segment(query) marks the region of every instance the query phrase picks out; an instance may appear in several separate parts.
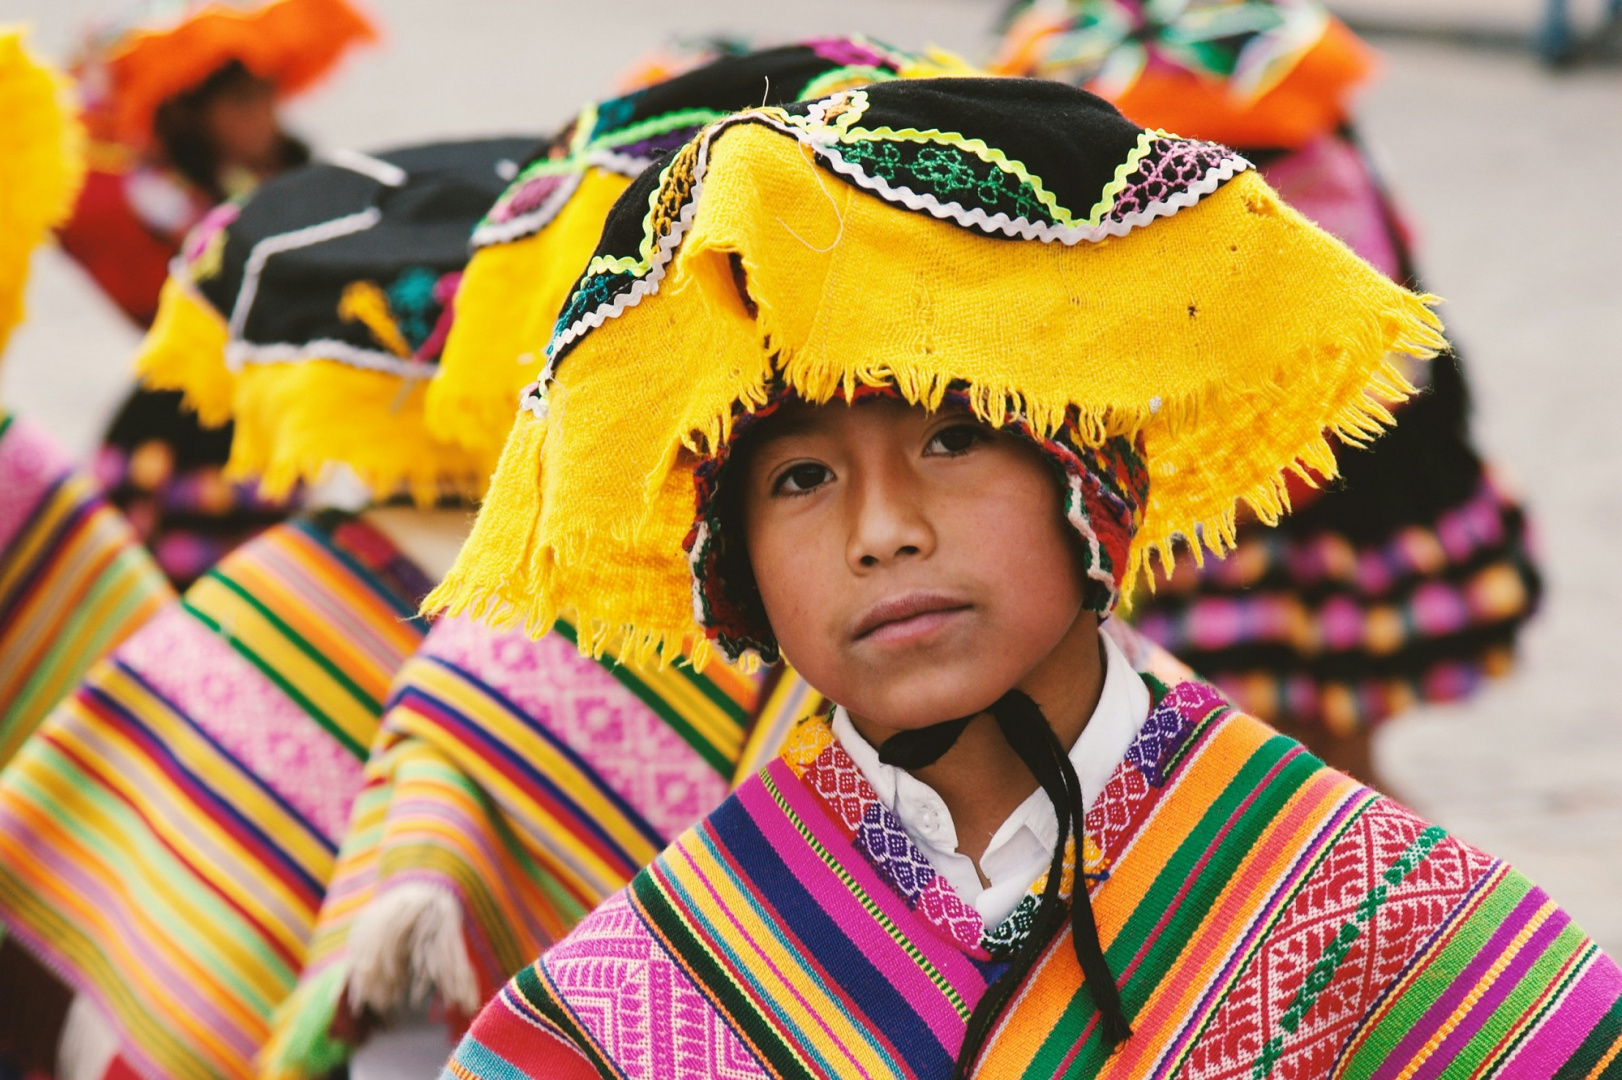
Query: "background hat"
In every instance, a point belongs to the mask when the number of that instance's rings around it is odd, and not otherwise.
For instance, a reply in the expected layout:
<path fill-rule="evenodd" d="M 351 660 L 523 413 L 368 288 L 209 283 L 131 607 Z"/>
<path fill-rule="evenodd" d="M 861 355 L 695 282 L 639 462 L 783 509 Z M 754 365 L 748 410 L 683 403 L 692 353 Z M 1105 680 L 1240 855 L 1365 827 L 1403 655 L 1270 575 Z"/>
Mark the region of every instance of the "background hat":
<path fill-rule="evenodd" d="M 26 32 L 20 27 L 0 26 L 0 352 L 23 315 L 23 300 L 31 254 L 50 229 L 67 218 L 83 176 L 83 133 L 75 119 L 64 81 L 54 70 L 31 55 L 26 45 Z"/>
<path fill-rule="evenodd" d="M 423 399 L 453 317 L 452 297 L 468 255 L 468 232 L 538 144 L 534 138 L 503 138 L 427 145 L 372 155 L 344 152 L 266 182 L 243 202 L 223 204 L 190 236 L 165 288 L 159 315 L 136 360 L 139 373 L 151 387 L 182 390 L 207 424 L 236 420 L 229 474 L 256 477 L 273 495 L 320 477 L 333 462 L 350 466 L 381 497 L 407 487 L 423 503 L 447 494 L 476 495 L 486 475 L 479 458 L 430 436 L 423 418 Z"/>
<path fill-rule="evenodd" d="M 161 103 L 196 86 L 229 61 L 238 61 L 252 74 L 274 84 L 279 96 L 290 97 L 310 87 L 328 72 L 351 47 L 378 40 L 374 25 L 346 0 L 272 0 L 254 8 L 220 0 L 137 0 L 91 28 L 83 57 L 77 66 L 94 108 L 110 114 L 117 136 L 139 146 L 151 139 L 155 115 Z"/>
<path fill-rule="evenodd" d="M 763 103 L 782 103 L 952 65 L 948 57 L 918 58 L 859 37 L 823 39 L 720 58 L 656 84 L 586 107 L 563 133 L 522 171 L 474 231 L 474 254 L 458 292 L 457 312 L 438 375 L 428 392 L 428 421 L 436 436 L 487 454 L 493 465 L 511 421 L 519 391 L 538 375 L 558 313 L 596 244 L 604 218 L 629 181 L 664 154 L 684 144 L 705 125 L 734 111 Z"/>
<path fill-rule="evenodd" d="M 1051 78 L 1083 86 L 1111 101 L 1136 123 L 1168 129 L 1180 135 L 1245 147 L 1295 148 L 1335 128 L 1347 118 L 1349 95 L 1373 70 L 1373 54 L 1316 0 L 1018 0 L 1008 10 L 1006 31 L 992 69 L 1002 74 Z"/>
<path fill-rule="evenodd" d="M 1137 128 L 1096 96 L 1056 82 L 949 78 L 888 82 L 778 109 L 756 109 L 714 124 L 622 195 L 553 338 L 551 362 L 512 433 L 472 537 L 428 606 L 527 619 L 535 630 L 567 612 L 590 644 L 622 633 L 648 653 L 669 653 L 703 626 L 705 580 L 691 573 L 682 552 L 703 550 L 694 511 L 699 469 L 729 443 L 737 418 L 785 388 L 814 403 L 867 386 L 892 386 L 909 401 L 934 408 L 952 391 L 984 419 L 1094 448 L 1121 437 L 1140 447 L 1151 479 L 1141 527 L 1129 546 L 1128 585 L 1152 550 L 1167 560 L 1174 536 L 1197 538 L 1219 553 L 1232 543 L 1237 499 L 1271 521 L 1287 507 L 1283 473 L 1306 465 L 1328 477 L 1336 467 L 1324 431 L 1358 442 L 1377 432 L 1409 388 L 1387 353 L 1430 355 L 1444 343 L 1426 300 L 1394 284 L 1289 207 L 1232 150 Z"/>

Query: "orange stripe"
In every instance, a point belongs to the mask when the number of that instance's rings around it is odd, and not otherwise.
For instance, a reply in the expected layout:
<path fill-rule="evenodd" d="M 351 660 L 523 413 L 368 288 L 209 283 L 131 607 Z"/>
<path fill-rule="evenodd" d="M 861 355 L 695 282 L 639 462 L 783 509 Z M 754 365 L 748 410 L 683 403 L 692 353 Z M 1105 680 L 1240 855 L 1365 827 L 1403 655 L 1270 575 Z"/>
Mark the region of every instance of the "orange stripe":
<path fill-rule="evenodd" d="M 1343 775 L 1323 768 L 1294 794 L 1250 850 L 1179 955 L 1175 965 L 1176 977 L 1162 979 L 1133 1022 L 1151 1031 L 1175 1031 L 1184 1027 L 1185 1017 L 1196 1029 L 1224 998 L 1213 994 L 1205 1014 L 1194 1012 L 1199 998 L 1207 994 L 1217 973 L 1241 938 L 1250 930 L 1275 889 L 1310 846 L 1313 838 L 1336 809 L 1358 793 L 1362 786 Z M 1161 1040 L 1128 1041 L 1111 1065 L 1129 1076 L 1147 1053 L 1171 1049 Z M 1274 897 L 1275 904 L 1287 903 L 1288 897 Z M 1243 973 L 1242 966 L 1230 978 L 1237 980 Z"/>
<path fill-rule="evenodd" d="M 1222 719 L 1181 766 L 1131 843 L 1110 869 L 1110 877 L 1093 893 L 1092 904 L 1101 942 L 1108 949 L 1179 848 L 1257 750 L 1273 737 L 1275 732 L 1241 713 Z M 1004 1027 L 995 1034 L 980 1069 L 986 1076 L 1019 1075 L 1060 1020 L 1082 978 L 1067 932 L 1055 941 L 1032 974 L 1016 1003 L 1007 1010 Z"/>

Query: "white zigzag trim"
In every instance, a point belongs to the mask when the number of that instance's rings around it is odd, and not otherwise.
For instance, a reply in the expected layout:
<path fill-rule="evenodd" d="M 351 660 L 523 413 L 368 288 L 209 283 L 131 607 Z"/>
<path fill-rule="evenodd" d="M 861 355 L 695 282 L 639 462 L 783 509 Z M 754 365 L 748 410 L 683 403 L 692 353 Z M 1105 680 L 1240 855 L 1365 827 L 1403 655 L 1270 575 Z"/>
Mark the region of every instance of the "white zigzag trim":
<path fill-rule="evenodd" d="M 618 153 L 610 149 L 600 149 L 589 152 L 586 158 L 586 163 L 633 179 L 652 164 L 655 158 Z"/>
<path fill-rule="evenodd" d="M 1086 544 L 1089 554 L 1088 577 L 1107 586 L 1112 596 L 1116 593 L 1116 585 L 1113 575 L 1102 567 L 1103 555 L 1101 544 L 1086 514 L 1081 478 L 1074 474 L 1067 474 L 1067 482 L 1070 494 L 1070 508 L 1067 513 L 1067 519 Z"/>
<path fill-rule="evenodd" d="M 535 234 L 548 226 L 578 189 L 584 177 L 584 168 L 571 175 L 539 208 L 504 222 L 481 225 L 475 229 L 470 244 L 472 250 L 477 251 L 485 247 L 514 242 Z M 586 156 L 584 164 L 634 179 L 656 159 L 616 153 L 610 150 L 596 150 Z"/>
<path fill-rule="evenodd" d="M 535 419 L 545 420 L 549 412 L 549 402 L 545 384 L 538 380 L 528 385 L 519 393 L 519 412 L 529 412 Z"/>
<path fill-rule="evenodd" d="M 981 209 L 968 210 L 955 201 L 947 203 L 870 175 L 843 158 L 831 133 L 823 137 L 758 113 L 743 113 L 725 120 L 704 132 L 694 175 L 694 186 L 670 234 L 661 241 L 648 275 L 610 303 L 585 314 L 554 337 L 547 347 L 548 363 L 540 378 L 544 385 L 554 374 L 557 352 L 655 293 L 673 254 L 690 227 L 700 197 L 711 143 L 735 123 L 760 123 L 791 136 L 825 160 L 830 168 L 889 202 L 992 235 L 1072 245 L 1120 236 L 1194 205 L 1235 176 L 1254 167 L 1248 160 L 1234 153 L 1183 191 L 1124 217 L 1095 226 L 1046 225 L 1000 213 L 991 216 Z"/>
<path fill-rule="evenodd" d="M 688 555 L 688 562 L 690 575 L 694 623 L 707 630 L 709 626 L 704 613 L 702 571 L 701 564 L 709 539 L 709 530 L 706 522 L 700 520 L 696 526 L 694 542 Z"/>
<path fill-rule="evenodd" d="M 654 253 L 648 275 L 636 281 L 626 293 L 584 315 L 566 329 L 556 334 L 547 347 L 548 362 L 539 379 L 542 384 L 549 382 L 554 374 L 557 354 L 590 330 L 595 329 L 640 303 L 642 299 L 656 293 L 671 259 L 691 226 L 703 188 L 711 142 L 721 128 L 711 130 L 702 140 L 693 172 L 693 186 L 670 233 L 661 239 Z"/>
<path fill-rule="evenodd" d="M 583 172 L 574 172 L 536 209 L 503 222 L 482 224 L 475 228 L 470 240 L 470 249 L 475 252 L 485 247 L 514 242 L 538 232 L 549 224 L 573 196 L 583 179 Z"/>
<path fill-rule="evenodd" d="M 248 364 L 266 364 L 289 363 L 314 360 L 329 360 L 366 370 L 376 371 L 407 379 L 430 379 L 439 368 L 436 362 L 401 358 L 389 353 L 363 348 L 337 339 L 318 339 L 302 344 L 281 343 L 256 344 L 238 340 L 227 345 L 226 354 L 227 365 L 235 372 Z"/>
<path fill-rule="evenodd" d="M 800 139 L 829 163 L 830 168 L 890 202 L 990 234 L 1019 239 L 1061 243 L 1067 246 L 1122 236 L 1161 217 L 1168 217 L 1197 203 L 1235 175 L 1252 167 L 1249 161 L 1235 154 L 1183 191 L 1118 220 L 1104 222 L 1097 226 L 1059 226 L 1032 222 L 1023 217 L 1011 218 L 1005 213 L 990 215 L 980 208 L 968 210 L 955 201 L 943 203 L 932 195 L 916 193 L 906 186 L 893 186 L 883 179 L 866 173 L 859 167 L 844 160 L 833 145 L 810 139 Z"/>

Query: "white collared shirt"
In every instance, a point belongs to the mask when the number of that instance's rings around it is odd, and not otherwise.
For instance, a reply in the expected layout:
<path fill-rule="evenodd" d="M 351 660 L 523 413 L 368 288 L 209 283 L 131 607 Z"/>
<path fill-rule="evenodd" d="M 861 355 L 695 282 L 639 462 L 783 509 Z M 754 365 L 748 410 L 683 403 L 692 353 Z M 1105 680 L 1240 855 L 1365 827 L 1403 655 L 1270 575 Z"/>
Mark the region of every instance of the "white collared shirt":
<path fill-rule="evenodd" d="M 1050 800 L 1039 787 L 995 831 L 978 865 L 990 885 L 982 885 L 973 860 L 957 851 L 958 839 L 949 809 L 935 790 L 906 771 L 880 762 L 878 753 L 855 728 L 842 706 L 835 710 L 831 730 L 874 789 L 881 803 L 894 813 L 919 849 L 962 900 L 976 908 L 989 928 L 1006 919 L 1050 863 L 1059 825 Z M 1152 701 L 1147 687 L 1109 635 L 1102 635 L 1105 667 L 1104 682 L 1096 708 L 1068 754 L 1081 784 L 1085 805 L 1090 809 L 1146 722 Z"/>

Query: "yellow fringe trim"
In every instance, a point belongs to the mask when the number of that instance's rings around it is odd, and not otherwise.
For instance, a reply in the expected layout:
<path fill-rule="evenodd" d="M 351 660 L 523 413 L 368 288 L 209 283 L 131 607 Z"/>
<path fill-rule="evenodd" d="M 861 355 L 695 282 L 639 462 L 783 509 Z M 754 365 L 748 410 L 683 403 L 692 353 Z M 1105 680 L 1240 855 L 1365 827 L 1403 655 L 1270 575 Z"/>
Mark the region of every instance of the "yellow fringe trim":
<path fill-rule="evenodd" d="M 27 46 L 27 30 L 19 26 L 0 26 L 0 353 L 24 315 L 24 297 L 32 252 L 70 213 L 84 177 L 85 136 L 70 98 L 68 84 L 55 70 L 32 55 Z"/>
<path fill-rule="evenodd" d="M 542 231 L 517 241 L 481 248 L 470 260 L 457 292 L 455 318 L 427 397 L 427 421 L 437 438 L 481 454 L 493 465 L 498 458 L 522 390 L 537 377 L 545 362 L 544 351 L 559 313 L 595 247 L 608 211 L 629 182 L 628 177 L 590 168 L 561 212 Z"/>
<path fill-rule="evenodd" d="M 235 378 L 225 362 L 228 333 L 226 322 L 209 302 L 199 297 L 188 283 L 171 276 L 161 290 L 157 314 L 134 359 L 135 374 L 150 388 L 182 391 L 185 403 L 197 412 L 200 423 L 210 427 L 222 426 L 232 419 Z"/>
<path fill-rule="evenodd" d="M 1243 173 L 1191 208 L 1118 238 L 1072 246 L 996 239 L 896 207 L 825 173 L 793 141 L 760 125 L 733 126 L 713 144 L 698 215 L 657 293 L 588 335 L 561 361 L 546 420 L 525 419 L 512 433 L 473 535 L 425 609 L 483 613 L 541 630 L 565 612 L 594 644 L 622 634 L 644 655 L 668 655 L 697 631 L 682 541 L 693 523 L 693 464 L 729 437 L 735 403 L 757 406 L 775 379 L 816 403 L 863 385 L 895 385 L 909 401 L 934 409 L 954 382 L 966 383 L 974 412 L 994 424 L 1015 413 L 1045 436 L 1076 416 L 1081 440 L 1094 444 L 1116 435 L 1141 438 L 1152 477 L 1145 521 L 1134 543 L 1126 591 L 1153 555 L 1169 565 L 1174 537 L 1196 538 L 1219 556 L 1232 546 L 1238 502 L 1269 522 L 1288 510 L 1285 471 L 1337 473 L 1327 433 L 1361 444 L 1393 422 L 1389 407 L 1413 392 L 1390 355 L 1429 358 L 1446 345 L 1430 298 L 1401 289 L 1282 202 L 1255 173 Z M 750 314 L 734 283 L 733 256 L 741 260 L 756 315 Z"/>
<path fill-rule="evenodd" d="M 267 496 L 286 496 L 298 482 L 319 482 L 334 463 L 349 466 L 380 499 L 406 490 L 419 505 L 430 506 L 444 495 L 475 497 L 482 491 L 486 475 L 483 458 L 432 438 L 423 416 L 424 383 L 320 359 L 286 363 L 246 365 L 235 377 L 233 418 L 235 427 L 227 474 L 233 478 L 258 479 Z"/>
<path fill-rule="evenodd" d="M 225 363 L 228 329 L 223 317 L 185 281 L 172 277 L 165 284 L 156 318 L 135 359 L 136 374 L 151 388 L 180 390 L 205 426 L 217 426 L 236 421 L 227 473 L 238 479 L 257 479 L 268 496 L 285 497 L 297 484 L 321 481 L 335 463 L 350 467 L 380 498 L 406 491 L 421 505 L 431 505 L 443 496 L 478 497 L 490 473 L 491 458 L 432 436 L 424 417 L 426 382 L 358 368 L 338 361 L 322 359 L 248 365 L 235 373 Z M 349 298 L 358 317 L 367 313 L 367 295 L 361 292 Z"/>

